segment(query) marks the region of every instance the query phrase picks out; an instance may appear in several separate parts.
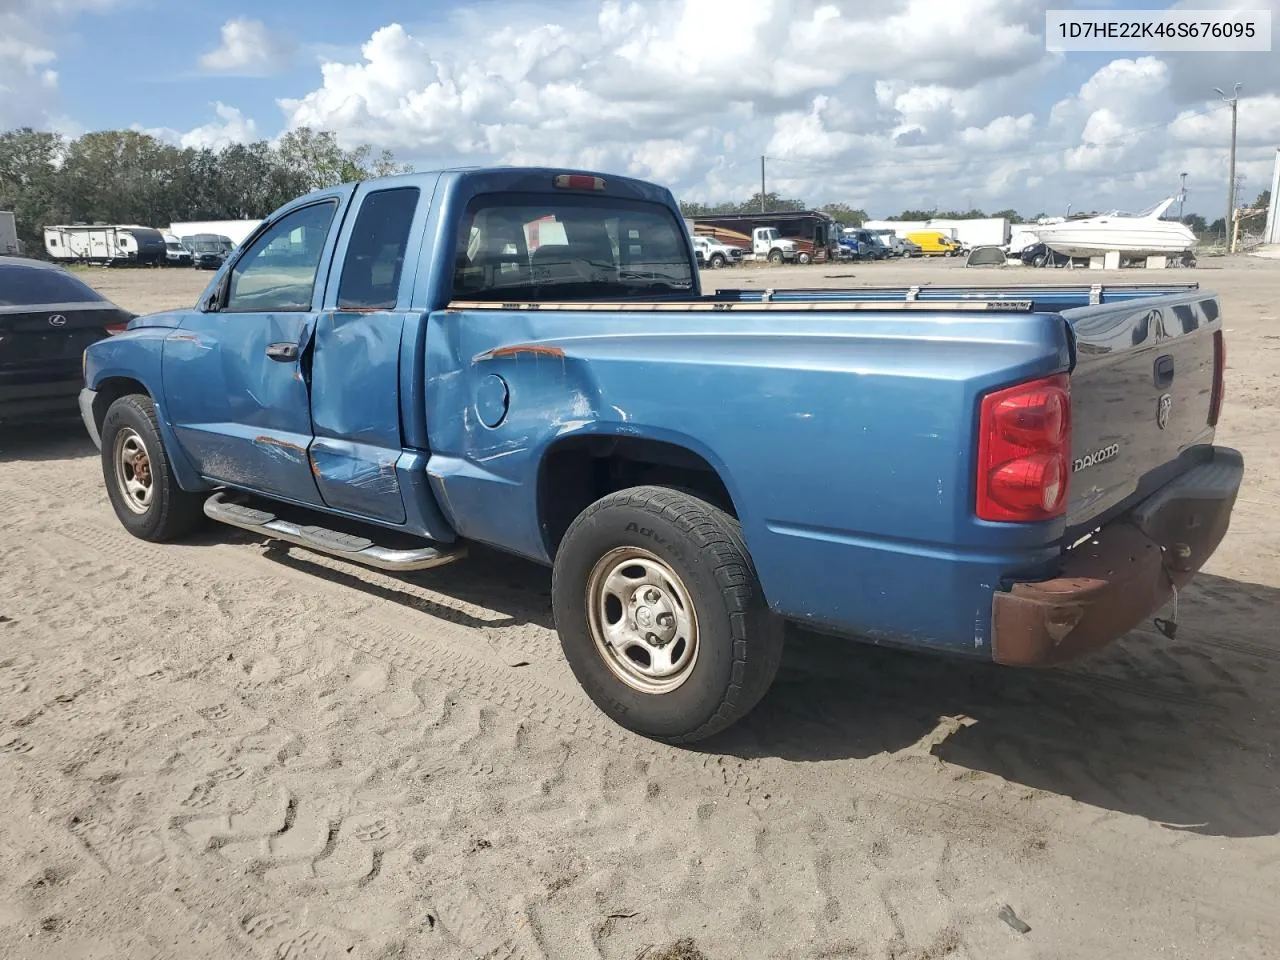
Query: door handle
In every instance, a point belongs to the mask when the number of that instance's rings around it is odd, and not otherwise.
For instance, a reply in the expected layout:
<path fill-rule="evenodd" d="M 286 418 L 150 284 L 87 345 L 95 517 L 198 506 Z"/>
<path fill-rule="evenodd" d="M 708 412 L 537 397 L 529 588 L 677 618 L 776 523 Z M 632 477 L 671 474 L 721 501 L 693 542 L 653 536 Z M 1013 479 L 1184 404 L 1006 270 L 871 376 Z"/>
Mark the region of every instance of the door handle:
<path fill-rule="evenodd" d="M 285 362 L 296 360 L 299 354 L 298 346 L 294 343 L 284 342 L 270 344 L 266 349 L 266 355 L 272 359 L 281 362 Z"/>
<path fill-rule="evenodd" d="M 1172 355 L 1163 355 L 1156 360 L 1154 366 L 1154 380 L 1156 388 L 1163 389 L 1169 386 L 1174 378 L 1174 361 Z"/>

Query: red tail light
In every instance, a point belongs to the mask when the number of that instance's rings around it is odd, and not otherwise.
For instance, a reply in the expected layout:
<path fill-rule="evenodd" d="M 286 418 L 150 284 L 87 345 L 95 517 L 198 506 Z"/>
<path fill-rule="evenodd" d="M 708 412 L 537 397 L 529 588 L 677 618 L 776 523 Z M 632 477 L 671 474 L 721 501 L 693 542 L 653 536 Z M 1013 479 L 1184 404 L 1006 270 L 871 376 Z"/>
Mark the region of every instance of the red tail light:
<path fill-rule="evenodd" d="M 1213 333 L 1214 364 L 1213 381 L 1208 420 L 1208 426 L 1217 426 L 1224 395 L 1225 365 L 1226 361 L 1225 344 L 1222 330 L 1218 330 Z"/>
<path fill-rule="evenodd" d="M 1067 375 L 1058 375 L 991 392 L 981 399 L 979 426 L 976 513 L 981 520 L 1027 522 L 1050 519 L 1065 514 L 1069 481 L 1070 427 L 1070 387 Z"/>
<path fill-rule="evenodd" d="M 588 175 L 563 174 L 555 176 L 554 187 L 562 189 L 596 190 L 600 191 L 605 189 L 605 182 L 603 178 Z"/>
<path fill-rule="evenodd" d="M 110 324 L 105 326 L 106 332 L 111 335 L 115 335 L 124 332 L 127 328 L 127 323 L 119 323 L 117 324 Z"/>

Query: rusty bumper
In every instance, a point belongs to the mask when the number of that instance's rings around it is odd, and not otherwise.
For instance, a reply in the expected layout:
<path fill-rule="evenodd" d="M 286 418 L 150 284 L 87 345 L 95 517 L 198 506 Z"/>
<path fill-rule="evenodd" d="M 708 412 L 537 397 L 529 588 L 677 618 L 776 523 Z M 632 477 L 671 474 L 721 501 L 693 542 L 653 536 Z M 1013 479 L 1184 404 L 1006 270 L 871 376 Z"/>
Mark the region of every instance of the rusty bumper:
<path fill-rule="evenodd" d="M 1043 581 L 1018 583 L 993 598 L 993 660 L 1007 665 L 1044 666 L 1074 659 L 1115 641 L 1152 615 L 1203 566 L 1225 535 L 1243 476 L 1243 457 L 1234 449 L 1215 447 L 1212 459 L 1188 470 L 1123 516 L 1105 525 L 1092 539 L 1065 553 L 1058 577 Z"/>

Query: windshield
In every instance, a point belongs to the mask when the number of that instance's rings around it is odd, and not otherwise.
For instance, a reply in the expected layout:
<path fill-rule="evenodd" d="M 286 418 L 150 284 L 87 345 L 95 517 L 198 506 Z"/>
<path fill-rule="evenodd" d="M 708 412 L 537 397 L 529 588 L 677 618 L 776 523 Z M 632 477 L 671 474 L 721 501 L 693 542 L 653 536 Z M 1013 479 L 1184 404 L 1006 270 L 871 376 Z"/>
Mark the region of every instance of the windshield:
<path fill-rule="evenodd" d="M 1136 213 L 1117 209 L 1108 210 L 1102 215 L 1127 218 L 1144 218 L 1149 217 L 1156 213 L 1161 207 L 1169 205 L 1170 201 L 1163 200 Z"/>
<path fill-rule="evenodd" d="M 193 251 L 199 253 L 220 253 L 223 249 L 223 244 L 215 241 L 198 241 L 193 243 Z"/>
<path fill-rule="evenodd" d="M 453 296 L 462 299 L 529 299 L 622 298 L 692 290 L 692 268 L 680 222 L 666 207 L 651 203 L 604 197 L 536 194 L 481 195 L 473 200 L 461 220 Z"/>
<path fill-rule="evenodd" d="M 105 299 L 92 288 L 70 274 L 54 269 L 2 263 L 0 267 L 0 306 L 50 305 L 83 302 L 101 302 Z"/>

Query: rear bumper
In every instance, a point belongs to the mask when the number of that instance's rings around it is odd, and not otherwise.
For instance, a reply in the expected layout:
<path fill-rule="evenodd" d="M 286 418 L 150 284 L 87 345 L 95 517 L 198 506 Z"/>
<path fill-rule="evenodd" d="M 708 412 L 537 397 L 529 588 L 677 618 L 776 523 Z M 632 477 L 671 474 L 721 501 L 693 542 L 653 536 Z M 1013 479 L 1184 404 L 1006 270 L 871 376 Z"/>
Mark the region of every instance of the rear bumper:
<path fill-rule="evenodd" d="M 76 408 L 75 401 L 77 391 L 82 384 L 80 380 L 66 380 L 49 382 L 8 385 L 0 385 L 0 419 L 11 420 L 42 417 L 52 415 L 57 416 L 74 413 Z"/>
<path fill-rule="evenodd" d="M 1067 553 L 1058 577 L 1046 581 L 1017 583 L 1008 591 L 995 594 L 992 611 L 992 659 L 1007 665 L 1044 666 L 1074 659 L 1116 641 L 1153 614 L 1203 566 L 1225 536 L 1243 476 L 1243 457 L 1231 448 L 1215 447 L 1212 459 L 1185 472 L 1123 516 L 1105 525 L 1091 540 Z"/>

